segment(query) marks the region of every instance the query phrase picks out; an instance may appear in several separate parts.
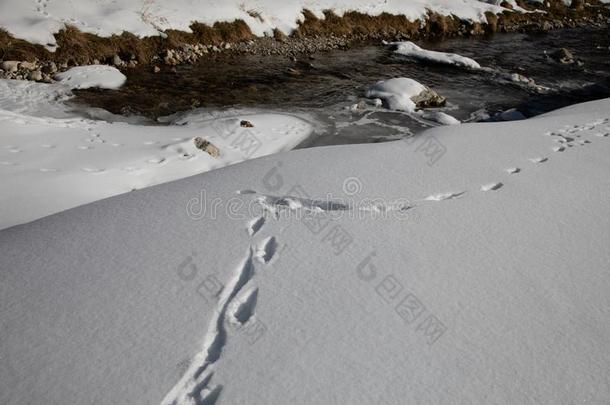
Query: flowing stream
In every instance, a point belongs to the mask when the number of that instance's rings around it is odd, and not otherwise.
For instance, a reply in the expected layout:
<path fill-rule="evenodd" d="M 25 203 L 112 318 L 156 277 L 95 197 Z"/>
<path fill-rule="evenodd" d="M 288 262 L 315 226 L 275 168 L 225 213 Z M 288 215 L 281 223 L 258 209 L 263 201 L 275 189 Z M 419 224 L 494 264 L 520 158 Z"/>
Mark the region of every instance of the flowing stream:
<path fill-rule="evenodd" d="M 606 29 L 568 29 L 536 34 L 499 34 L 485 38 L 458 38 L 437 42 L 423 42 L 418 44 L 426 49 L 457 53 L 474 59 L 489 70 L 475 71 L 449 66 L 419 63 L 397 55 L 381 44 L 364 45 L 345 50 L 303 56 L 295 61 L 285 56 L 270 56 L 222 54 L 200 60 L 197 64 L 178 66 L 173 72 L 168 67 L 155 74 L 148 67 L 129 71 L 127 84 L 119 90 L 81 90 L 77 92 L 76 103 L 105 109 L 116 114 L 145 116 L 155 120 L 160 117 L 197 108 L 218 109 L 246 108 L 279 110 L 307 115 L 320 124 L 316 136 L 302 146 L 376 142 L 409 136 L 436 124 L 402 113 L 375 108 L 355 109 L 351 107 L 362 99 L 367 87 L 379 80 L 394 77 L 410 77 L 428 86 L 447 98 L 447 105 L 440 109 L 464 122 L 498 119 L 498 113 L 514 108 L 527 118 L 571 104 L 610 96 L 610 32 Z M 542 91 L 522 84 L 501 80 L 502 73 L 516 73 L 526 76 L 548 90 Z M 570 49 L 578 63 L 563 65 L 546 56 L 561 47 Z"/>

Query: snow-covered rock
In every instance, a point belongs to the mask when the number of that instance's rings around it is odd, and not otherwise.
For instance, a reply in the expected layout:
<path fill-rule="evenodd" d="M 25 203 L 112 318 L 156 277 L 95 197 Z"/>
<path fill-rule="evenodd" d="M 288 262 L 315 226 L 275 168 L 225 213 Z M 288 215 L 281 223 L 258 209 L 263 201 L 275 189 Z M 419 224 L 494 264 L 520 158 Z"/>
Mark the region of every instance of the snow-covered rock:
<path fill-rule="evenodd" d="M 394 48 L 394 52 L 400 55 L 421 61 L 442 64 L 452 65 L 474 69 L 480 69 L 480 65 L 474 60 L 457 54 L 426 50 L 421 48 L 412 42 L 407 41 L 405 42 L 394 42 L 389 44 Z"/>
<path fill-rule="evenodd" d="M 82 66 L 74 67 L 64 72 L 59 73 L 55 75 L 55 80 L 57 80 L 73 89 L 83 89 L 95 87 L 106 89 L 118 89 L 126 82 L 126 76 L 114 67 L 105 65 L 90 65 L 88 66 Z"/>
<path fill-rule="evenodd" d="M 388 109 L 412 112 L 417 108 L 424 108 L 444 105 L 445 99 L 437 93 L 426 86 L 410 78 L 393 78 L 379 81 L 368 89 L 365 94 L 367 98 L 374 99 L 382 99 Z"/>

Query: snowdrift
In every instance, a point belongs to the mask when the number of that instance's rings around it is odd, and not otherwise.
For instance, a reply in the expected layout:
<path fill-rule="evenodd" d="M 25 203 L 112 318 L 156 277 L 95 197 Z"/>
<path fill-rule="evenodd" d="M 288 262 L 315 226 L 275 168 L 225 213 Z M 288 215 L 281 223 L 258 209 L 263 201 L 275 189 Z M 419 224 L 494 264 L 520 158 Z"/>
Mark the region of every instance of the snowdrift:
<path fill-rule="evenodd" d="M 192 177 L 102 200 L 0 232 L 0 305 L 2 374 L 0 380 L 0 403 L 215 403 L 219 404 L 340 403 L 365 404 L 589 403 L 600 404 L 608 402 L 610 277 L 610 207 L 607 200 L 610 187 L 610 99 L 583 104 L 525 121 L 434 128 L 415 138 L 385 144 L 342 146 L 301 150 L 269 156 Z"/>

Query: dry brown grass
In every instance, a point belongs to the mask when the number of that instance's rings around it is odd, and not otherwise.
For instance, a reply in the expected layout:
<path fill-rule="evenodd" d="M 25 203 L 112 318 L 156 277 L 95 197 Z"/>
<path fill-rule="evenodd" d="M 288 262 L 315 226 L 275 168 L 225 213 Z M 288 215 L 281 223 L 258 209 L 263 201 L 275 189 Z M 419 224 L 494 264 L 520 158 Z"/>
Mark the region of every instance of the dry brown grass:
<path fill-rule="evenodd" d="M 369 35 L 375 33 L 386 33 L 390 34 L 400 32 L 413 34 L 419 30 L 419 21 L 409 21 L 405 16 L 383 13 L 378 16 L 371 16 L 356 12 L 347 12 L 341 18 L 330 10 L 324 11 L 324 19 L 319 19 L 310 10 L 303 10 L 304 21 L 300 23 L 293 35 L 298 38 L 303 37 L 326 36 L 334 35 L 335 36 Z"/>
<path fill-rule="evenodd" d="M 57 44 L 56 52 L 52 53 L 46 50 L 43 46 L 31 44 L 24 40 L 16 39 L 4 30 L 0 29 L 0 60 L 50 60 L 71 65 L 77 65 L 91 63 L 95 60 L 102 62 L 108 62 L 116 55 L 127 61 L 134 59 L 142 63 L 150 62 L 155 55 L 161 54 L 164 50 L 176 48 L 185 43 L 193 44 L 198 43 L 218 45 L 223 42 L 237 42 L 251 39 L 253 35 L 245 22 L 240 19 L 233 22 L 219 22 L 211 26 L 199 23 L 191 24 L 192 33 L 173 30 L 165 31 L 166 37 L 156 36 L 140 38 L 128 32 L 108 37 L 100 37 L 96 35 L 83 32 L 72 26 L 68 26 L 54 34 Z"/>
<path fill-rule="evenodd" d="M 7 31 L 0 29 L 0 60 L 11 60 L 30 61 L 48 59 L 50 58 L 50 53 L 43 46 L 30 43 L 21 39 L 17 39 L 10 35 Z"/>

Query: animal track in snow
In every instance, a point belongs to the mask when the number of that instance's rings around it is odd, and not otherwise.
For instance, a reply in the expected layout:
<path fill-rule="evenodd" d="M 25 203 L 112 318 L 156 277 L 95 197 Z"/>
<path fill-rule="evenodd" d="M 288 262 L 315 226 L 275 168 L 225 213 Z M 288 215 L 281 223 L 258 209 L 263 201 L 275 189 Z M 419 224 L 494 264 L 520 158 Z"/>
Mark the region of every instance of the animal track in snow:
<path fill-rule="evenodd" d="M 521 169 L 517 167 L 514 167 L 506 169 L 506 172 L 510 174 L 515 174 L 520 173 Z"/>
<path fill-rule="evenodd" d="M 232 322 L 242 325 L 246 323 L 254 314 L 258 297 L 258 287 L 254 286 L 249 288 L 244 287 L 244 291 L 239 293 L 232 302 L 229 312 L 230 317 Z"/>
<path fill-rule="evenodd" d="M 265 222 L 265 218 L 262 216 L 260 216 L 253 219 L 249 222 L 247 227 L 248 233 L 251 236 L 255 235 L 262 227 L 263 226 Z"/>
<path fill-rule="evenodd" d="M 401 211 L 405 211 L 413 207 L 402 201 L 398 200 L 392 203 L 386 204 L 365 200 L 355 206 L 351 205 L 344 200 L 319 200 L 288 196 L 274 196 L 264 195 L 257 198 L 256 201 L 265 211 L 277 218 L 282 210 L 290 210 L 294 211 L 299 210 L 316 214 L 321 213 L 339 211 L 378 212 Z"/>
<path fill-rule="evenodd" d="M 598 137 L 606 137 L 610 136 L 610 133 L 596 133 L 595 135 Z"/>
<path fill-rule="evenodd" d="M 333 211 L 342 211 L 347 210 L 350 208 L 347 203 L 329 200 L 316 200 L 287 196 L 283 197 L 267 196 L 262 196 L 257 199 L 259 204 L 270 211 L 275 212 L 279 208 L 286 208 L 294 210 L 299 209 L 316 212 Z"/>
<path fill-rule="evenodd" d="M 164 162 L 165 162 L 166 158 L 156 157 L 154 158 L 149 159 L 145 162 L 152 164 L 160 164 Z"/>
<path fill-rule="evenodd" d="M 538 157 L 534 158 L 528 159 L 532 162 L 537 164 L 546 162 L 547 160 L 548 162 L 548 158 L 544 157 Z"/>
<path fill-rule="evenodd" d="M 499 182 L 495 182 L 497 183 L 491 183 L 481 186 L 481 191 L 487 192 L 488 191 L 495 191 L 503 187 L 503 183 Z"/>
<path fill-rule="evenodd" d="M 257 192 L 253 190 L 249 189 L 245 189 L 243 190 L 238 190 L 235 194 L 242 195 L 257 194 Z"/>
<path fill-rule="evenodd" d="M 555 152 L 561 152 L 565 151 L 565 147 L 561 146 L 557 146 L 552 148 L 552 150 Z"/>
<path fill-rule="evenodd" d="M 257 249 L 256 254 L 257 259 L 262 263 L 269 263 L 274 256 L 278 245 L 276 240 L 273 236 L 265 239 L 261 243 Z"/>
<path fill-rule="evenodd" d="M 39 13 L 45 17 L 49 17 L 49 13 L 46 11 L 48 0 L 38 0 L 36 1 L 37 5 L 36 9 L 38 13 Z"/>
<path fill-rule="evenodd" d="M 166 396 L 162 402 L 164 404 L 175 404 L 190 403 L 194 400 L 196 404 L 207 403 L 214 403 L 219 394 L 217 391 L 214 398 L 214 392 L 222 388 L 222 385 L 210 390 L 208 386 L 213 374 L 212 366 L 219 360 L 228 337 L 226 322 L 228 322 L 227 313 L 234 299 L 253 277 L 255 270 L 252 258 L 253 258 L 252 248 L 249 248 L 247 255 L 239 265 L 234 275 L 225 286 L 221 293 L 217 308 L 213 313 L 205 338 L 202 351 L 196 357 L 183 377 Z M 242 319 L 247 311 L 244 307 Z"/>
<path fill-rule="evenodd" d="M 466 190 L 461 192 L 451 193 L 443 193 L 431 195 L 425 198 L 425 200 L 430 201 L 442 201 L 457 198 L 465 194 Z"/>

